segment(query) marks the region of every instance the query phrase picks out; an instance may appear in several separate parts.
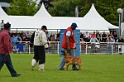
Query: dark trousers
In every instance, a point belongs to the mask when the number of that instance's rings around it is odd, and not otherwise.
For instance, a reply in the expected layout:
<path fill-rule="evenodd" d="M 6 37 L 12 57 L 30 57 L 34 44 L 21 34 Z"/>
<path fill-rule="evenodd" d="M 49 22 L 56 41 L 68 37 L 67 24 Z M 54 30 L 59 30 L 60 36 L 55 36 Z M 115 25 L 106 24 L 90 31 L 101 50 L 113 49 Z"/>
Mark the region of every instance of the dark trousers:
<path fill-rule="evenodd" d="M 7 62 L 5 63 L 8 69 L 12 76 L 15 76 L 17 74 L 13 67 L 12 62 L 10 55 L 8 55 L 7 58 Z M 1 70 L 4 64 L 4 60 L 6 56 L 7 55 L 1 54 L 0 55 L 0 70 Z"/>
<path fill-rule="evenodd" d="M 33 58 L 38 62 L 39 60 L 39 64 L 44 64 L 45 62 L 45 50 L 44 46 L 34 46 L 34 57 Z"/>

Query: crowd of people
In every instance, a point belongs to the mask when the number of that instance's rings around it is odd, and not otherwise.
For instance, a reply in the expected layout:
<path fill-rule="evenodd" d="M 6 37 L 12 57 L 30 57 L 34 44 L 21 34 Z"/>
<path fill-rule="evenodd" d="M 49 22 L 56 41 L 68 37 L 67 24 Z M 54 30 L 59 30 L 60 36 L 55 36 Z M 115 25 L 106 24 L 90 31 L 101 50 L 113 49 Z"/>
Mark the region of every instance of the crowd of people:
<path fill-rule="evenodd" d="M 85 31 L 87 32 L 80 32 L 80 36 L 81 48 L 82 48 L 81 52 L 84 53 L 86 47 L 85 46 L 83 43 L 87 42 L 91 42 L 92 46 L 91 44 L 91 52 L 94 53 L 94 51 L 95 47 L 93 46 L 97 46 L 95 44 L 99 42 L 106 42 L 104 43 L 111 42 L 124 42 L 123 38 L 118 36 L 116 31 L 108 33 L 109 32 L 103 32 L 95 31 L 97 32 L 93 31 L 95 32 Z M 13 47 L 14 46 L 18 43 L 26 44 L 27 42 L 25 41 L 30 41 L 31 36 L 33 32 L 28 31 L 24 31 L 17 33 L 13 31 L 11 31 L 10 34 L 12 42 Z M 60 33 L 54 33 L 53 31 L 53 33 L 49 31 L 50 32 L 46 32 L 47 40 L 52 42 L 49 44 L 50 48 L 52 48 L 53 50 L 54 45 L 54 41 L 59 41 L 60 39 Z M 3 19 L 0 24 L 1 28 L 1 30 L 3 29 L 4 21 Z M 109 49 L 110 47 L 111 49 L 111 47 L 107 45 Z M 106 53 L 108 53 L 107 51 Z M 109 39 L 110 38 L 112 39 Z"/>

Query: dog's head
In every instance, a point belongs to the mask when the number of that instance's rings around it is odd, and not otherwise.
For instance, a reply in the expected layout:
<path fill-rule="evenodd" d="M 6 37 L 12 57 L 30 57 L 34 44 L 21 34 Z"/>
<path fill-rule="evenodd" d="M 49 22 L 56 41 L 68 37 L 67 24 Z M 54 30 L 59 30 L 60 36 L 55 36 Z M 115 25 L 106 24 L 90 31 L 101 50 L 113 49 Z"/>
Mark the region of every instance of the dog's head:
<path fill-rule="evenodd" d="M 68 50 L 62 50 L 61 53 L 62 51 L 62 55 L 68 54 L 69 53 Z"/>

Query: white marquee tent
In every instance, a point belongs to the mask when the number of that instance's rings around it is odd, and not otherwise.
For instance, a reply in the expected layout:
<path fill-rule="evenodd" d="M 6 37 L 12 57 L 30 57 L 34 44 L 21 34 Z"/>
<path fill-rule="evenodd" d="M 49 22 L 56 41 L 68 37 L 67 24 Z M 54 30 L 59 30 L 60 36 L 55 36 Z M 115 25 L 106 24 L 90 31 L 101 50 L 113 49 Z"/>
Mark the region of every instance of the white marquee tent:
<path fill-rule="evenodd" d="M 117 29 L 118 27 L 113 25 L 108 22 L 101 16 L 99 14 L 96 10 L 94 6 L 94 3 L 88 13 L 83 17 L 53 17 L 48 13 L 43 4 L 42 5 L 38 12 L 33 16 L 8 16 L 4 11 L 0 9 L 0 20 L 5 20 L 6 22 L 10 22 L 12 25 L 12 29 L 16 28 L 20 29 L 19 28 L 23 29 L 21 28 L 31 28 L 29 29 L 39 28 L 43 25 L 45 25 L 49 28 L 47 29 L 65 29 L 69 26 L 70 26 L 72 22 L 76 22 L 78 25 L 78 29 L 85 30 L 93 30 L 97 31 L 95 30 L 108 31 L 110 29 Z"/>
<path fill-rule="evenodd" d="M 39 10 L 34 16 L 35 17 L 52 17 L 47 11 L 45 8 L 44 4 L 42 4 L 41 8 Z"/>
<path fill-rule="evenodd" d="M 0 16 L 7 16 L 7 15 L 3 10 L 1 6 L 0 7 Z"/>
<path fill-rule="evenodd" d="M 87 30 L 90 30 L 92 27 L 92 30 L 96 30 L 94 29 L 99 30 L 103 30 L 114 29 L 118 28 L 118 27 L 111 24 L 104 19 L 97 11 L 94 6 L 94 4 L 92 4 L 92 6 L 88 13 L 83 17 L 82 25 L 84 25 L 84 29 L 85 28 L 87 28 Z M 82 28 L 83 28 L 83 27 L 82 27 Z"/>

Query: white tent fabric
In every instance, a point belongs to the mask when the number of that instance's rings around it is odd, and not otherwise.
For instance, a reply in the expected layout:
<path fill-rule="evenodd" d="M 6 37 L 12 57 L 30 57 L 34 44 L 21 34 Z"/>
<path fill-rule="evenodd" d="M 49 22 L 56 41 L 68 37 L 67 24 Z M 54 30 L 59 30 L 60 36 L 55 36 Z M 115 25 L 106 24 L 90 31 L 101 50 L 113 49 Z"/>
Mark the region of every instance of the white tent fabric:
<path fill-rule="evenodd" d="M 43 4 L 42 5 L 42 6 L 38 12 L 33 16 L 6 16 L 0 15 L 0 20 L 2 20 L 2 19 L 6 21 L 11 23 L 12 25 L 12 27 L 10 28 L 16 29 L 14 28 L 18 28 L 18 31 L 21 27 L 21 29 L 23 28 L 27 28 L 31 29 L 32 27 L 32 29 L 36 28 L 40 28 L 42 25 L 46 25 L 48 28 L 49 29 L 55 29 L 53 30 L 60 29 L 65 29 L 69 26 L 70 26 L 72 22 L 76 22 L 78 24 L 78 28 L 76 29 L 91 31 L 91 30 L 94 31 L 98 30 L 103 31 L 107 31 L 112 28 L 113 29 L 119 28 L 118 27 L 113 25 L 108 22 L 102 17 L 99 14 L 96 10 L 94 6 L 94 3 L 88 13 L 83 17 L 53 17 L 48 13 Z"/>
<path fill-rule="evenodd" d="M 47 11 L 43 3 L 42 4 L 42 5 L 38 12 L 33 16 L 36 17 L 41 17 L 39 18 L 46 17 L 52 17 Z"/>
<path fill-rule="evenodd" d="M 0 16 L 8 16 L 4 11 L 0 5 Z"/>
<path fill-rule="evenodd" d="M 92 29 L 93 30 L 104 30 L 113 29 L 117 29 L 118 27 L 113 25 L 108 22 L 101 16 L 100 15 L 97 11 L 94 6 L 94 4 L 92 4 L 92 6 L 88 13 L 83 17 L 82 25 L 84 25 L 84 28 L 88 30 Z"/>

